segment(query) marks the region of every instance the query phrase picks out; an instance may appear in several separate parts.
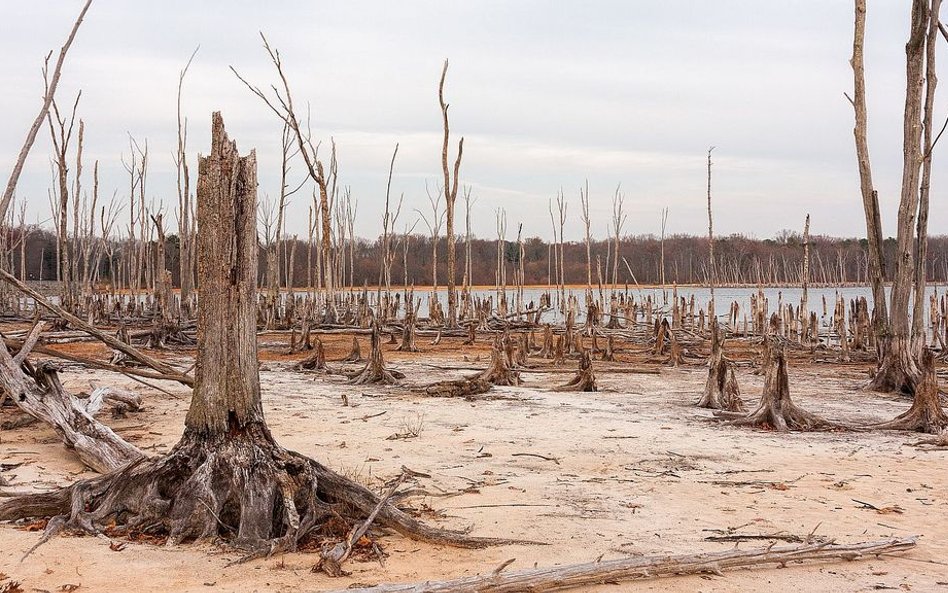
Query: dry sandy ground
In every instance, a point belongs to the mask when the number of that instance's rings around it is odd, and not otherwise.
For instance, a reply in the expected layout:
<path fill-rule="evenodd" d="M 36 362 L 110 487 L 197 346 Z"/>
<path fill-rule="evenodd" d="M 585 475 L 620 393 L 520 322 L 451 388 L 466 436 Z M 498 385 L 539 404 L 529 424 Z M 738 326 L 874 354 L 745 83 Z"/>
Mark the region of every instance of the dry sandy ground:
<path fill-rule="evenodd" d="M 335 579 L 309 572 L 315 561 L 313 554 L 293 554 L 226 567 L 238 555 L 209 545 L 168 548 L 136 543 L 114 552 L 107 541 L 89 537 L 56 537 L 21 563 L 20 558 L 40 534 L 0 525 L 0 572 L 22 582 L 24 591 L 56 591 L 71 583 L 84 591 L 320 591 L 364 584 L 448 578 L 490 571 L 507 559 L 516 558 L 508 570 L 633 555 L 725 550 L 736 544 L 705 540 L 723 533 L 817 535 L 849 542 L 915 534 L 923 536 L 917 549 L 903 556 L 866 561 L 733 571 L 724 576 L 695 576 L 598 587 L 595 591 L 804 591 L 849 592 L 879 590 L 948 591 L 948 452 L 923 452 L 907 445 L 916 435 L 881 432 L 790 434 L 731 428 L 707 421 L 708 413 L 691 406 L 704 383 L 704 368 L 666 369 L 659 374 L 600 374 L 600 393 L 558 393 L 547 390 L 570 375 L 529 373 L 525 387 L 496 389 L 503 399 L 476 401 L 432 399 L 393 388 L 358 388 L 346 385 L 342 377 L 288 372 L 280 356 L 262 356 L 264 403 L 272 432 L 283 445 L 314 457 L 378 490 L 404 466 L 431 476 L 417 480 L 427 491 L 469 491 L 463 495 L 412 500 L 428 521 L 453 528 L 472 527 L 475 535 L 541 540 L 549 546 L 521 545 L 479 550 L 461 550 L 420 544 L 391 534 L 379 540 L 389 555 L 385 562 L 350 562 L 351 577 Z M 862 421 L 888 419 L 906 408 L 904 400 L 856 390 L 866 372 L 860 367 L 792 366 L 791 385 L 796 402 L 829 418 Z M 33 427 L 0 433 L 0 460 L 23 465 L 3 474 L 16 490 L 49 488 L 91 475 L 61 444 L 51 429 Z M 103 418 L 124 437 L 154 455 L 167 450 L 179 437 L 188 401 L 184 389 L 168 387 L 180 395 L 174 399 L 120 377 L 73 368 L 62 374 L 68 389 L 87 389 L 90 381 L 108 382 L 143 391 L 148 409 L 124 419 Z M 438 356 L 422 354 L 395 363 L 416 383 L 453 375 L 432 365 L 483 365 L 483 350 L 463 362 L 457 348 L 439 348 Z M 744 369 L 738 374 L 746 401 L 755 401 L 763 380 Z M 852 499 L 894 508 L 882 513 L 863 507 Z M 419 428 L 417 438 L 389 438 Z M 338 343 L 328 354 L 342 356 Z M 766 543 L 738 543 L 743 548 Z"/>

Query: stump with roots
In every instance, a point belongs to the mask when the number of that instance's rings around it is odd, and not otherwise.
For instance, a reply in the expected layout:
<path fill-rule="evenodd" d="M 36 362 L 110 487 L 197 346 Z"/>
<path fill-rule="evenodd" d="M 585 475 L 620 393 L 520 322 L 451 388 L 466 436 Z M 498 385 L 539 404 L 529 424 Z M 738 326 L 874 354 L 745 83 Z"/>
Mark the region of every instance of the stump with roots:
<path fill-rule="evenodd" d="M 403 374 L 386 368 L 381 347 L 381 339 L 378 324 L 373 324 L 370 343 L 370 354 L 365 366 L 361 371 L 351 376 L 349 382 L 356 385 L 373 384 L 393 384 L 399 379 L 404 378 Z"/>
<path fill-rule="evenodd" d="M 197 315 L 198 340 L 194 389 L 181 440 L 167 455 L 133 460 L 113 471 L 51 492 L 21 496 L 0 501 L 0 520 L 51 517 L 40 544 L 64 527 L 98 535 L 149 534 L 168 537 L 170 542 L 221 541 L 249 552 L 248 558 L 293 550 L 302 539 L 318 533 L 336 537 L 377 510 L 376 523 L 413 538 L 436 543 L 476 546 L 502 542 L 426 527 L 355 482 L 337 474 L 312 459 L 285 449 L 275 442 L 266 425 L 261 401 L 256 338 L 255 294 L 257 273 L 256 198 L 256 156 L 237 157 L 236 144 L 227 139 L 219 112 L 214 114 L 212 126 L 212 147 L 208 157 L 200 158 L 197 191 L 198 310 Z"/>
<path fill-rule="evenodd" d="M 730 419 L 730 424 L 737 426 L 753 426 L 769 428 L 783 432 L 790 430 L 808 431 L 845 428 L 840 425 L 826 420 L 795 405 L 791 399 L 785 354 L 782 345 L 770 344 L 772 354 L 770 366 L 767 368 L 761 401 L 756 409 L 749 413 L 732 412 L 721 410 L 715 412 L 716 417 Z"/>
<path fill-rule="evenodd" d="M 702 397 L 698 403 L 698 407 L 722 410 L 733 412 L 745 412 L 732 362 L 724 356 L 724 340 L 719 334 L 717 321 L 713 320 L 711 326 L 711 352 L 708 362 L 708 376 Z"/>
<path fill-rule="evenodd" d="M 600 360 L 604 362 L 615 362 L 614 345 L 614 338 L 611 334 L 607 337 L 605 349 L 603 349 L 601 353 Z"/>
<path fill-rule="evenodd" d="M 411 309 L 411 305 L 409 302 L 404 325 L 402 331 L 402 339 L 401 343 L 397 349 L 397 351 L 414 353 L 419 351 L 415 342 L 415 316 Z"/>
<path fill-rule="evenodd" d="M 350 352 L 344 360 L 343 358 L 343 362 L 361 362 L 363 359 L 361 353 L 360 345 L 358 339 L 354 335 L 352 339 L 352 344 Z"/>
<path fill-rule="evenodd" d="M 474 320 L 467 323 L 468 338 L 461 345 L 474 345 L 476 338 L 476 328 L 477 324 Z"/>
<path fill-rule="evenodd" d="M 565 361 L 565 347 L 564 345 L 565 339 L 563 335 L 558 335 L 556 338 L 552 356 L 552 364 L 557 366 L 563 364 Z"/>
<path fill-rule="evenodd" d="M 891 430 L 903 430 L 938 434 L 948 428 L 948 416 L 941 406 L 939 399 L 937 378 L 934 362 L 934 352 L 927 348 L 923 352 L 921 358 L 921 378 L 915 389 L 915 393 L 912 404 L 909 410 L 898 416 L 893 420 L 872 426 L 872 428 Z"/>
<path fill-rule="evenodd" d="M 518 386 L 522 383 L 519 371 L 512 369 L 508 361 L 507 354 L 504 349 L 504 341 L 502 337 L 498 336 L 494 341 L 491 352 L 491 357 L 489 367 L 475 377 L 486 381 L 494 385 L 505 386 Z"/>
<path fill-rule="evenodd" d="M 325 370 L 327 367 L 324 346 L 321 340 L 317 337 L 314 344 L 313 351 L 307 358 L 299 362 L 296 366 L 297 369 L 304 370 Z"/>
<path fill-rule="evenodd" d="M 554 391 L 561 391 L 594 392 L 598 391 L 590 353 L 588 350 L 583 350 L 580 354 L 578 371 L 572 380 L 564 385 L 554 388 Z"/>

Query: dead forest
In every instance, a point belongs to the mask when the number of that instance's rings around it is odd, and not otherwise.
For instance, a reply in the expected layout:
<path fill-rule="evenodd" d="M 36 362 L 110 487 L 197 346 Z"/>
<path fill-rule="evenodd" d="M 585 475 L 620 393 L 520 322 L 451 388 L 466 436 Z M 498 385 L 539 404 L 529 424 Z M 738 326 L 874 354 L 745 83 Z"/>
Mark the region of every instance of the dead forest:
<path fill-rule="evenodd" d="M 659 579 L 673 591 L 769 590 L 780 587 L 829 591 L 945 587 L 948 423 L 941 383 L 948 374 L 948 255 L 948 236 L 928 236 L 931 173 L 944 126 L 935 108 L 935 51 L 948 41 L 938 0 L 906 2 L 907 42 L 901 189 L 896 210 L 882 210 L 872 176 L 865 59 L 866 0 L 854 0 L 852 81 L 841 81 L 853 110 L 854 178 L 857 174 L 866 238 L 840 239 L 810 234 L 810 214 L 775 239 L 715 235 L 717 152 L 709 147 L 698 201 L 707 206 L 707 236 L 666 235 L 670 211 L 662 209 L 653 236 L 630 236 L 624 192 L 592 196 L 586 179 L 546 203 L 550 236 L 523 237 L 523 225 L 496 210 L 496 238 L 472 235 L 477 195 L 465 181 L 465 139 L 449 117 L 452 97 L 448 59 L 430 81 L 443 136 L 438 179 L 425 185 L 427 207 L 411 211 L 404 197 L 388 191 L 370 213 L 341 182 L 335 139 L 314 137 L 306 98 L 295 95 L 277 40 L 259 35 L 269 78 L 257 79 L 236 63 L 230 70 L 282 138 L 281 185 L 262 198 L 256 154 L 222 113 L 188 113 L 188 72 L 197 51 L 178 73 L 176 185 L 159 190 L 174 199 L 156 205 L 149 179 L 150 151 L 168 150 L 131 135 L 121 161 L 128 175 L 124 188 L 99 187 L 99 162 L 85 157 L 82 97 L 57 95 L 57 85 L 96 6 L 86 0 L 64 43 L 43 62 L 44 99 L 10 170 L 0 212 L 0 592 L 102 590 L 146 577 L 165 590 L 551 591 Z M 47 224 L 31 224 L 16 185 L 39 136 L 49 135 L 53 175 Z M 309 200 L 306 236 L 287 231 L 287 203 Z M 187 116 L 211 119 L 211 138 L 188 136 Z M 356 216 L 380 220 L 377 237 L 356 237 Z M 591 220 L 590 200 L 609 204 L 610 220 Z M 395 143 L 387 173 L 389 191 L 400 164 Z M 881 219 L 897 221 L 897 237 L 884 238 Z M 564 240 L 569 225 L 584 228 L 583 241 Z"/>

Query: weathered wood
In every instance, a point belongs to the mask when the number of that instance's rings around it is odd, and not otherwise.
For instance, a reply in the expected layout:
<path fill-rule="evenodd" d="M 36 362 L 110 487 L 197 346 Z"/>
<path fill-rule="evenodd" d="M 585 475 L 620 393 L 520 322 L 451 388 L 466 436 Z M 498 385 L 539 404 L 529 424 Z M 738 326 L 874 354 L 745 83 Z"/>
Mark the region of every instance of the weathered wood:
<path fill-rule="evenodd" d="M 937 377 L 934 364 L 934 354 L 931 350 L 926 348 L 921 357 L 921 366 L 922 374 L 921 379 L 916 388 L 911 408 L 890 421 L 875 425 L 872 428 L 891 430 L 901 430 L 923 432 L 937 435 L 948 427 L 948 416 L 940 404 Z"/>
<path fill-rule="evenodd" d="M 584 349 L 580 354 L 579 365 L 576 375 L 567 383 L 561 386 L 555 387 L 553 391 L 559 391 L 594 392 L 598 391 L 597 387 L 596 378 L 593 369 L 591 355 L 589 351 Z"/>
<path fill-rule="evenodd" d="M 708 375 L 703 394 L 698 403 L 698 407 L 724 410 L 732 412 L 744 412 L 744 405 L 740 396 L 739 388 L 732 364 L 724 355 L 724 341 L 719 332 L 717 320 L 712 318 L 711 329 L 711 353 L 708 360 Z"/>
<path fill-rule="evenodd" d="M 839 560 L 850 561 L 875 558 L 881 555 L 907 551 L 915 547 L 917 537 L 907 537 L 848 544 L 824 543 L 812 543 L 741 550 L 735 549 L 719 552 L 638 557 L 625 557 L 620 559 L 502 572 L 509 562 L 490 573 L 443 581 L 429 581 L 412 584 L 396 584 L 343 590 L 348 593 L 518 593 L 526 591 L 537 593 L 679 575 L 708 574 L 719 574 L 726 569 L 772 565 L 782 566 L 794 562 Z"/>

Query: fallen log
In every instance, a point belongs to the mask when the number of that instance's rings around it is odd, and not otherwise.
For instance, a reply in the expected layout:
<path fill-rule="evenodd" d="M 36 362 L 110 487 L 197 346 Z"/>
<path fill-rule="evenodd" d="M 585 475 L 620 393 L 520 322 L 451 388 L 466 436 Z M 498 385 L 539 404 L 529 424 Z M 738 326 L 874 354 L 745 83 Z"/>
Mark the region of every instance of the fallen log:
<path fill-rule="evenodd" d="M 512 593 L 526 591 L 537 593 L 627 581 L 651 579 L 673 575 L 720 574 L 726 569 L 776 564 L 783 566 L 791 562 L 839 560 L 850 561 L 910 550 L 916 546 L 917 536 L 849 544 L 817 543 L 759 548 L 744 550 L 731 549 L 723 552 L 638 557 L 514 571 L 502 573 L 511 560 L 490 573 L 444 581 L 430 581 L 412 584 L 393 584 L 345 590 L 345 593 Z"/>

